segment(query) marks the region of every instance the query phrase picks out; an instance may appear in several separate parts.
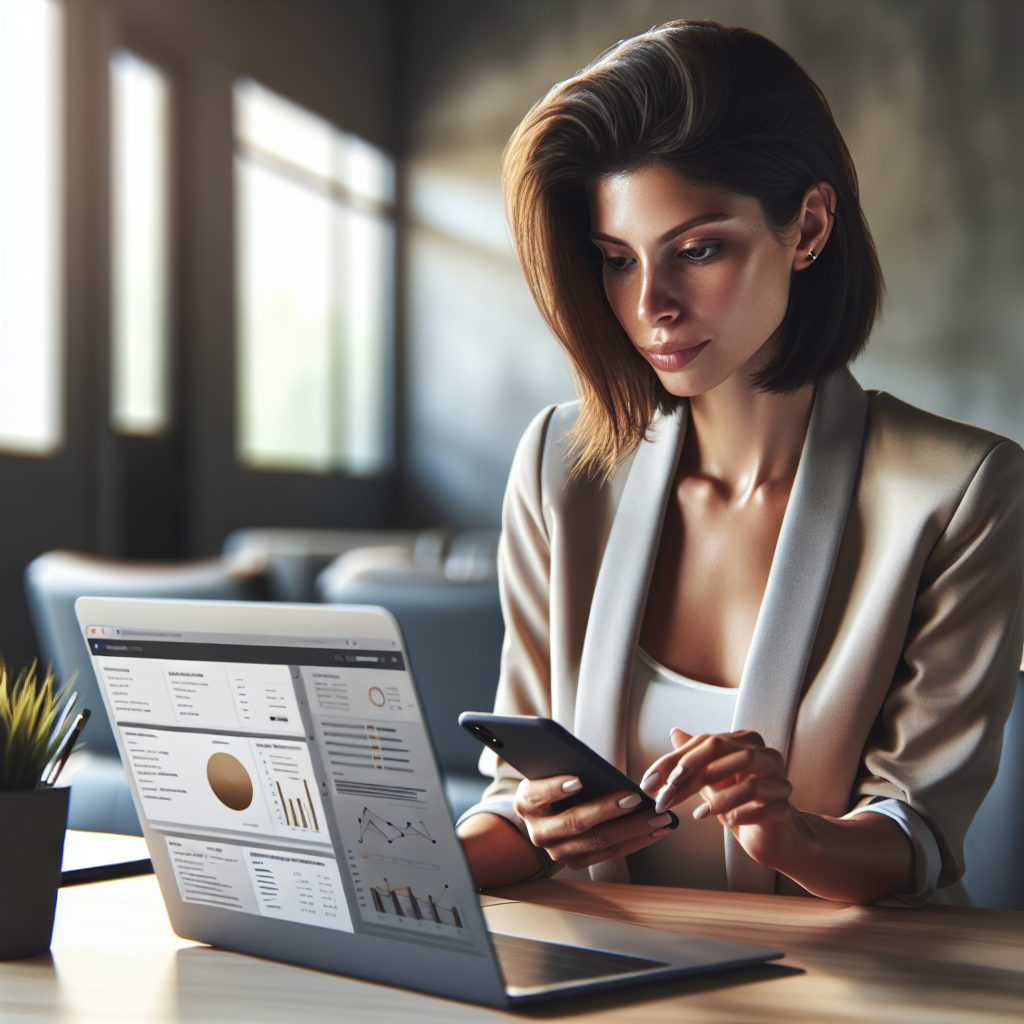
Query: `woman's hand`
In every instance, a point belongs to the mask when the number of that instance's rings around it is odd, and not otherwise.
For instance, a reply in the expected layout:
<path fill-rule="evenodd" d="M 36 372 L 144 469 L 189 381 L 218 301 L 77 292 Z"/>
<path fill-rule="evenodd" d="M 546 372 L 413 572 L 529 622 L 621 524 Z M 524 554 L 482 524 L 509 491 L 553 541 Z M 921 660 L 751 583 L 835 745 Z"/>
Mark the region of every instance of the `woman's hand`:
<path fill-rule="evenodd" d="M 664 811 L 699 793 L 704 801 L 694 813 L 695 819 L 715 814 L 756 862 L 784 873 L 815 895 L 844 902 L 869 904 L 912 883 L 913 857 L 911 842 L 894 821 L 865 807 L 859 815 L 839 819 L 796 809 L 788 801 L 793 788 L 786 777 L 784 758 L 779 752 L 766 746 L 758 733 L 747 731 L 693 737 L 676 728 L 670 732 L 674 750 L 654 763 L 641 781 L 641 788 L 656 799 L 656 811 Z"/>
<path fill-rule="evenodd" d="M 750 856 L 760 863 L 772 866 L 785 858 L 795 839 L 798 828 L 795 810 L 788 801 L 793 788 L 787 778 L 782 754 L 766 746 L 759 734 L 749 731 L 692 737 L 679 729 L 672 729 L 671 736 L 674 750 L 654 763 L 641 781 L 641 788 L 656 799 L 656 811 L 664 812 L 699 792 L 704 801 L 693 814 L 697 818 L 713 814 L 730 829 Z"/>
<path fill-rule="evenodd" d="M 552 811 L 551 806 L 583 788 L 580 779 L 568 775 L 540 780 L 523 780 L 519 785 L 514 804 L 516 812 L 526 825 L 532 842 L 547 852 L 552 859 L 572 869 L 582 868 L 634 852 L 651 844 L 668 834 L 671 819 L 668 813 L 649 811 L 634 813 L 642 798 L 637 794 L 623 791 L 583 803 L 558 813 Z"/>

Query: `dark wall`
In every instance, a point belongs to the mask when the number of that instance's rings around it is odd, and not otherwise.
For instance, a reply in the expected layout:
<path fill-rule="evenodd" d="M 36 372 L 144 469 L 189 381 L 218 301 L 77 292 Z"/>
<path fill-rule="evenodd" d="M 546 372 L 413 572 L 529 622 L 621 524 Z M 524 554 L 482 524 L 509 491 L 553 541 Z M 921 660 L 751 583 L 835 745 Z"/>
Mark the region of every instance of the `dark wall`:
<path fill-rule="evenodd" d="M 43 550 L 66 548 L 140 558 L 189 557 L 216 553 L 228 531 L 247 525 L 350 526 L 386 524 L 397 516 L 393 476 L 375 480 L 242 471 L 234 457 L 234 302 L 231 86 L 235 76 L 247 75 L 394 153 L 399 143 L 399 79 L 394 42 L 398 3 L 383 0 L 66 0 L 66 159 L 65 228 L 67 441 L 56 457 L 40 459 L 0 455 L 0 648 L 14 668 L 32 659 L 36 649 L 23 597 L 22 576 L 26 564 Z M 123 438 L 110 431 L 108 418 L 109 310 L 107 64 L 110 51 L 124 44 L 163 66 L 173 80 L 174 156 L 172 327 L 176 417 L 172 434 L 162 439 Z"/>

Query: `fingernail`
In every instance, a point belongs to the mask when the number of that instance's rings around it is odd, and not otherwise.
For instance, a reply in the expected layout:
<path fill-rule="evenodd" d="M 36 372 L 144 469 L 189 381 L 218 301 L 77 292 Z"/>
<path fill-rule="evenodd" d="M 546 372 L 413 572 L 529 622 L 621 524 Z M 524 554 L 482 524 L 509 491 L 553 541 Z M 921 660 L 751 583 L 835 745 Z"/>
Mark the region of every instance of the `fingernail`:
<path fill-rule="evenodd" d="M 668 780 L 668 784 L 675 784 L 686 774 L 686 768 L 681 762 L 670 774 Z"/>
<path fill-rule="evenodd" d="M 577 777 L 562 784 L 562 789 L 564 792 L 571 793 L 579 791 L 583 787 L 581 782 Z"/>
<path fill-rule="evenodd" d="M 693 812 L 693 820 L 700 820 L 709 815 L 711 809 L 709 804 L 705 803 L 702 803 L 697 806 Z"/>
<path fill-rule="evenodd" d="M 632 793 L 619 800 L 617 805 L 621 808 L 631 808 L 636 806 L 641 802 L 642 798 L 639 794 Z"/>
<path fill-rule="evenodd" d="M 671 816 L 665 812 L 648 819 L 647 823 L 650 828 L 655 829 L 659 829 L 668 824 L 671 820 Z"/>
<path fill-rule="evenodd" d="M 667 810 L 670 805 L 671 798 L 674 794 L 674 790 L 667 786 L 660 791 L 656 801 L 655 810 L 660 814 Z"/>
<path fill-rule="evenodd" d="M 668 828 L 664 828 L 658 830 L 651 833 L 651 837 L 657 839 L 669 834 L 672 830 Z"/>
<path fill-rule="evenodd" d="M 642 788 L 646 788 L 651 785 L 658 785 L 661 781 L 661 776 L 659 772 L 655 771 L 647 775 L 645 775 L 640 784 Z"/>

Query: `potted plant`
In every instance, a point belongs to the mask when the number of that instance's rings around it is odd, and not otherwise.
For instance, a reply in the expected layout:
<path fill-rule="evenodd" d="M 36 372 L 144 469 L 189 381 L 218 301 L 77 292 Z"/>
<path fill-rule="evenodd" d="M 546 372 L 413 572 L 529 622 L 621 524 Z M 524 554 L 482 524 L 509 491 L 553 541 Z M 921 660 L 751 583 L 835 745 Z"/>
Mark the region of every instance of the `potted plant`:
<path fill-rule="evenodd" d="M 76 695 L 69 695 L 67 686 L 57 691 L 51 668 L 40 684 L 35 665 L 21 672 L 12 686 L 5 667 L 0 659 L 0 961 L 43 954 L 49 948 L 61 868 L 70 789 L 51 786 L 71 747 L 82 722 L 70 714 Z"/>

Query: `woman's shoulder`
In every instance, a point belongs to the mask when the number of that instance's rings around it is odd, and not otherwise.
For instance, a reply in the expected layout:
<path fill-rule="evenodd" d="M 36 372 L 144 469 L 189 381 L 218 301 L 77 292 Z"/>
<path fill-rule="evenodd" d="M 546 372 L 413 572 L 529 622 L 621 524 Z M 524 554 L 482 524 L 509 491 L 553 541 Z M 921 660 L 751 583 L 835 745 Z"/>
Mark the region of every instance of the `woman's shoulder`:
<path fill-rule="evenodd" d="M 991 431 L 924 411 L 883 392 L 868 391 L 869 405 L 864 450 L 864 467 L 866 474 L 878 471 L 930 484 L 942 491 L 961 492 L 986 467 L 986 476 L 999 481 L 999 487 L 1024 488 L 1024 450 L 1014 441 Z"/>
<path fill-rule="evenodd" d="M 558 492 L 573 475 L 575 464 L 575 448 L 572 431 L 579 414 L 580 402 L 574 401 L 546 407 L 535 416 L 522 435 L 514 457 L 510 475 L 510 484 L 528 493 L 534 493 L 538 501 L 542 493 L 548 496 Z"/>
<path fill-rule="evenodd" d="M 609 480 L 596 479 L 592 475 L 576 472 L 579 459 L 579 447 L 573 430 L 580 412 L 579 400 L 546 407 L 540 411 L 526 428 L 517 448 L 509 478 L 509 491 L 517 493 L 531 503 L 553 509 L 582 500 L 604 506 L 611 498 L 613 504 L 631 459 L 624 460 Z"/>
<path fill-rule="evenodd" d="M 548 406 L 538 412 L 524 431 L 518 446 L 517 457 L 541 458 L 546 447 L 562 445 L 567 439 L 578 417 L 580 409 L 580 402 L 577 400 Z"/>
<path fill-rule="evenodd" d="M 1008 456 L 1012 452 L 1024 455 L 1019 444 L 1015 441 L 986 429 L 946 418 L 915 407 L 884 391 L 867 391 L 869 406 L 867 426 L 869 438 L 897 444 L 909 454 L 918 455 L 928 450 L 938 458 L 952 459 L 957 463 L 982 461 L 995 447 L 1006 446 Z"/>

